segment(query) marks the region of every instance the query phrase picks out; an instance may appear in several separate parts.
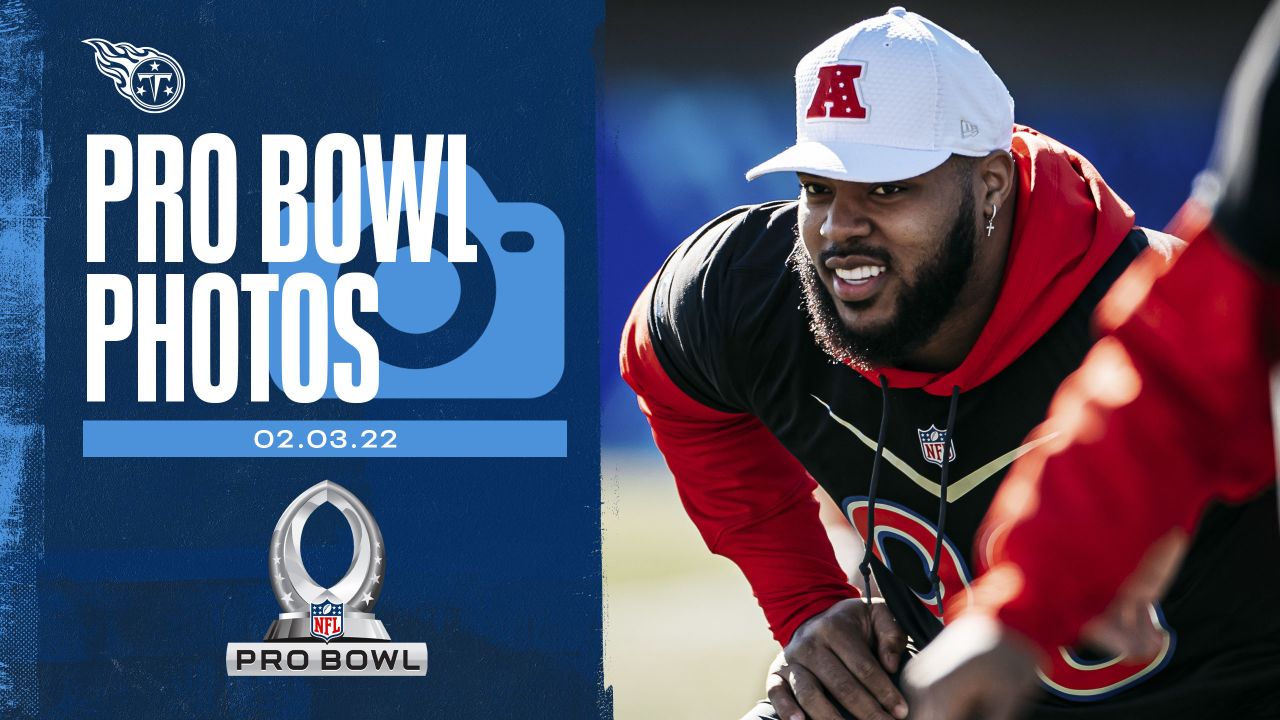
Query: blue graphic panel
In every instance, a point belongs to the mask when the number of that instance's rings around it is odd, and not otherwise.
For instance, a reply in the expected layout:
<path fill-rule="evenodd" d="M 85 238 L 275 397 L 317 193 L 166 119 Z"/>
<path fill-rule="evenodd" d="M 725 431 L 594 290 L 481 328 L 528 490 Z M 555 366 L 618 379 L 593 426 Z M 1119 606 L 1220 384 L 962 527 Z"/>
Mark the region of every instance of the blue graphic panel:
<path fill-rule="evenodd" d="M 337 4 L 224 2 L 115 4 L 29 0 L 0 5 L 0 276 L 5 311 L 0 318 L 0 555 L 7 581 L 0 593 L 0 717 L 216 717 L 237 718 L 608 717 L 611 703 L 602 685 L 594 153 L 595 76 L 592 49 L 602 3 Z M 276 326 L 259 336 L 245 291 L 237 295 L 234 333 L 201 347 L 192 318 L 198 277 L 298 273 L 262 261 L 262 135 L 296 134 L 307 146 L 305 197 L 313 205 L 317 143 L 331 133 L 380 136 L 388 158 L 395 134 L 410 134 L 419 161 L 428 135 L 466 135 L 467 240 L 481 249 L 476 263 L 381 263 L 364 251 L 348 264 L 308 267 L 325 278 L 365 272 L 380 284 L 380 312 L 358 312 L 357 322 L 379 345 L 380 388 L 372 402 L 347 403 L 328 394 L 313 402 L 295 402 L 281 389 L 279 311 L 265 313 Z M 327 478 L 352 491 L 378 520 L 387 563 L 376 614 L 395 642 L 426 642 L 431 664 L 426 677 L 228 677 L 226 644 L 261 641 L 280 611 L 270 583 L 270 539 L 280 514 L 301 491 Z M 210 132 L 235 144 L 236 250 L 224 263 L 202 263 L 188 244 L 198 204 L 195 140 Z M 105 257 L 90 262 L 87 145 L 89 135 L 121 135 L 132 149 L 126 174 L 108 170 L 107 183 L 132 183 L 130 194 L 105 204 Z M 89 368 L 87 311 L 92 274 L 124 277 L 134 297 L 104 321 L 134 320 L 127 338 L 107 341 Z M 139 383 L 142 275 L 156 275 L 157 322 L 183 326 L 178 338 L 156 345 L 154 373 Z M 237 392 L 215 403 L 198 397 L 193 358 L 201 348 L 212 356 L 211 378 L 239 377 Z M 305 536 L 306 557 L 339 557 L 351 541 L 339 532 Z M 175 187 L 180 202 L 144 213 L 139 188 L 146 182 Z M 432 246 L 441 248 L 449 223 L 445 155 Z M 334 431 L 379 430 L 376 448 L 336 447 Z M 139 261 L 138 233 L 153 221 L 160 261 Z M 227 449 L 246 428 L 269 430 L 268 448 Z M 149 157 L 140 136 L 176 137 L 176 155 Z M 183 260 L 164 261 L 168 226 L 181 219 Z M 346 343 L 331 343 L 330 363 L 360 363 Z M 88 401 L 90 371 L 102 371 L 104 401 Z M 260 370 L 269 383 L 266 399 L 250 399 L 250 380 Z M 216 358 L 226 342 L 236 342 L 234 374 Z M 227 170 L 215 165 L 204 179 L 215 189 Z M 213 191 L 207 214 L 214 219 L 226 200 Z M 139 388 L 153 382 L 159 397 L 140 402 Z M 214 329 L 227 311 L 215 302 L 208 310 Z M 398 431 L 396 447 L 383 447 L 383 430 Z M 282 448 L 280 430 L 306 445 Z M 182 389 L 182 402 L 166 400 L 169 384 Z M 179 286 L 182 307 L 165 300 Z M 318 428 L 325 442 L 305 444 Z"/>

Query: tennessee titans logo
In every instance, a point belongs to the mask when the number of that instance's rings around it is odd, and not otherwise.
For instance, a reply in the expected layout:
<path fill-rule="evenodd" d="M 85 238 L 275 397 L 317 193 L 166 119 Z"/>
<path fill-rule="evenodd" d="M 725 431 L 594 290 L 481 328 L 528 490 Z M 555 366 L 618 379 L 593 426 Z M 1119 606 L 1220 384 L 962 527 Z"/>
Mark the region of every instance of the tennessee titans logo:
<path fill-rule="evenodd" d="M 924 459 L 929 463 L 941 466 L 943 461 L 944 451 L 943 437 L 945 433 L 932 424 L 928 429 L 918 430 L 919 439 Z M 953 440 L 946 443 L 949 447 L 949 462 L 954 462 L 956 454 Z"/>
<path fill-rule="evenodd" d="M 174 107 L 182 97 L 185 89 L 185 78 L 182 68 L 174 58 L 149 47 L 136 47 L 128 43 L 115 43 L 95 38 L 82 41 L 94 49 L 96 66 L 100 73 L 112 80 L 118 93 L 127 99 L 137 108 L 147 113 L 162 113 Z"/>
<path fill-rule="evenodd" d="M 343 603 L 326 602 L 317 604 L 311 604 L 311 635 L 326 642 L 342 636 L 344 632 L 343 627 Z"/>

